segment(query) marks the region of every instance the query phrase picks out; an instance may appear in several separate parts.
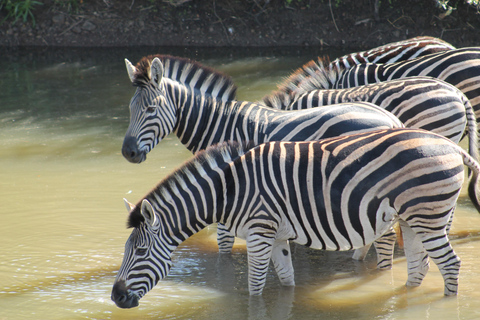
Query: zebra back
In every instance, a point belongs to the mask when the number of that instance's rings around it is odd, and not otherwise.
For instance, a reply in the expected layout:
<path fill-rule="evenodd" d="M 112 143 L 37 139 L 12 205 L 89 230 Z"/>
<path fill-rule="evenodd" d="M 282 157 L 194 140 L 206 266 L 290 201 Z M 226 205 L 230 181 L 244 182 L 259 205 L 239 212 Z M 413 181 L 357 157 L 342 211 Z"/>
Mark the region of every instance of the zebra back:
<path fill-rule="evenodd" d="M 126 59 L 127 69 L 134 67 L 133 72 L 129 72 L 133 86 L 147 86 L 151 80 L 151 73 L 150 66 L 154 58 L 159 58 L 163 65 L 163 76 L 200 92 L 201 94 L 213 97 L 223 101 L 227 101 L 234 100 L 236 93 L 236 86 L 230 77 L 211 68 L 204 66 L 196 61 L 185 58 L 157 54 L 144 57 L 139 61 L 135 67 Z"/>
<path fill-rule="evenodd" d="M 334 60 L 332 63 L 337 67 L 349 68 L 355 65 L 366 63 L 370 63 L 385 64 L 394 63 L 398 61 L 410 60 L 415 58 L 433 53 L 455 49 L 455 47 L 447 42 L 438 38 L 426 36 L 420 36 L 405 40 L 391 43 L 365 51 L 347 54 Z"/>
<path fill-rule="evenodd" d="M 452 45 L 440 39 L 426 36 L 421 36 L 405 40 L 391 43 L 365 51 L 348 54 L 338 58 L 331 63 L 329 57 L 318 57 L 318 61 L 311 60 L 295 71 L 289 76 L 279 85 L 277 90 L 270 95 L 264 98 L 265 103 L 274 105 L 280 103 L 285 104 L 292 99 L 288 95 L 315 89 L 322 89 L 334 88 L 338 73 L 355 65 L 369 63 L 386 64 L 413 59 L 434 53 L 456 49 Z"/>

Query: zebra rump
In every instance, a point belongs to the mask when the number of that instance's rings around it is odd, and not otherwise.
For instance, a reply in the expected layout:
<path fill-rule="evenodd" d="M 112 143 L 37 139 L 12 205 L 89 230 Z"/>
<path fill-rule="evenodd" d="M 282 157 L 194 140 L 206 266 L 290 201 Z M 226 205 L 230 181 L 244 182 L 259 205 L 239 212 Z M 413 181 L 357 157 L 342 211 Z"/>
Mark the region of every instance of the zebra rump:
<path fill-rule="evenodd" d="M 347 250 L 361 247 L 373 242 L 398 221 L 403 231 L 408 269 L 407 286 L 419 286 L 427 272 L 429 258 L 437 265 L 444 279 L 444 295 L 457 294 L 460 262 L 448 239 L 449 224 L 464 180 L 464 164 L 472 170 L 472 178 L 469 184 L 469 196 L 480 213 L 478 182 L 480 165 L 461 148 L 446 138 L 423 130 L 409 129 L 391 129 L 375 131 L 312 142 L 268 142 L 244 152 L 238 148 L 222 145 L 207 149 L 168 177 L 135 205 L 130 205 L 129 226 L 134 228 L 125 246 L 124 258 L 112 290 L 112 299 L 120 308 L 136 307 L 140 299 L 169 273 L 171 266 L 171 256 L 176 247 L 189 237 L 212 223 L 221 222 L 237 236 L 245 239 L 247 244 L 249 293 L 253 295 L 262 294 L 271 260 L 282 285 L 294 285 L 294 274 L 288 242 L 292 241 L 315 249 L 332 250 Z"/>

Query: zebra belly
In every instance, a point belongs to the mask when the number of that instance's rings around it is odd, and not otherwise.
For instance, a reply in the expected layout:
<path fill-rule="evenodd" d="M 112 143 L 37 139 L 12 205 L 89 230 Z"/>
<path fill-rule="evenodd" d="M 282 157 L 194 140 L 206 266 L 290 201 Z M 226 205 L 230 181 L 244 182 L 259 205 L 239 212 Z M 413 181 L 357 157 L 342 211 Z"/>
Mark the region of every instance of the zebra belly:
<path fill-rule="evenodd" d="M 370 232 L 367 231 L 363 234 L 356 233 L 353 229 L 350 229 L 347 237 L 343 236 L 338 232 L 335 233 L 335 237 L 328 236 L 323 226 L 317 224 L 308 226 L 307 232 L 298 232 L 301 230 L 297 230 L 297 236 L 293 241 L 294 242 L 315 249 L 331 251 L 346 251 L 361 248 L 372 243 L 386 233 L 398 219 L 397 211 L 389 204 L 388 198 L 384 198 L 375 212 L 370 214 L 367 212 L 361 214 L 361 216 L 374 216 L 376 221 L 375 225 L 375 229 Z M 319 213 L 310 212 L 311 217 Z M 333 217 L 339 214 L 331 213 L 329 215 Z M 312 237 L 312 234 L 317 235 L 316 237 Z"/>

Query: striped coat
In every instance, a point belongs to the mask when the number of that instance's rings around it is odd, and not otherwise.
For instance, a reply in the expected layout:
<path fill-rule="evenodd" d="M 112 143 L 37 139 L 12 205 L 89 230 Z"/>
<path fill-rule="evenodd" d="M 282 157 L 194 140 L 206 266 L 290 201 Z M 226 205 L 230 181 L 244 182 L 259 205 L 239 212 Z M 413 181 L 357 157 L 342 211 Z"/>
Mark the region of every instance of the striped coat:
<path fill-rule="evenodd" d="M 455 49 L 454 46 L 438 38 L 426 36 L 420 36 L 413 38 L 387 44 L 365 51 L 357 52 L 348 54 L 335 59 L 331 64 L 334 65 L 338 68 L 345 68 L 347 69 L 355 65 L 367 63 L 385 64 L 394 63 L 399 61 L 410 60 L 433 53 L 441 52 Z"/>

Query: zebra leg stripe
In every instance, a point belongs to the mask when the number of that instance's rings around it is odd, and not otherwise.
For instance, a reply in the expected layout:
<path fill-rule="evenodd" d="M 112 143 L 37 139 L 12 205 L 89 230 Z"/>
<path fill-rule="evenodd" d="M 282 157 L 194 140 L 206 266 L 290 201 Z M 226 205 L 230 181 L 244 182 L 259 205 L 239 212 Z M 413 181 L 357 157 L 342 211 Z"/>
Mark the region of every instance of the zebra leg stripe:
<path fill-rule="evenodd" d="M 217 226 L 217 241 L 219 248 L 219 253 L 231 253 L 234 243 L 235 238 L 231 233 L 225 226 L 225 225 L 219 223 Z"/>
<path fill-rule="evenodd" d="M 415 287 L 420 285 L 428 271 L 429 267 L 429 261 L 428 256 L 419 238 L 406 222 L 400 220 L 399 222 L 403 234 L 405 254 L 406 255 L 408 272 L 408 278 L 405 286 L 411 286 Z"/>
<path fill-rule="evenodd" d="M 384 270 L 391 269 L 393 264 L 393 256 L 394 248 L 397 236 L 395 231 L 392 227 L 391 229 L 380 238 L 374 242 L 374 246 L 376 250 L 377 254 L 377 269 Z"/>
<path fill-rule="evenodd" d="M 444 279 L 445 288 L 443 293 L 446 295 L 456 295 L 458 290 L 458 285 L 459 271 L 461 262 L 459 258 L 455 253 L 448 239 L 447 235 L 444 233 L 435 237 L 430 234 L 427 235 L 423 234 L 421 235 L 423 244 L 433 262 L 436 263 Z"/>
<path fill-rule="evenodd" d="M 248 273 L 249 289 L 250 295 L 261 295 L 266 282 L 266 278 L 272 253 L 272 249 L 275 241 L 275 231 L 261 226 L 254 226 L 249 229 L 249 234 L 246 238 L 246 242 L 248 259 Z"/>
<path fill-rule="evenodd" d="M 283 286 L 295 286 L 294 275 L 294 271 L 292 263 L 291 255 L 290 246 L 288 241 L 276 241 L 273 246 L 272 251 L 272 262 L 280 281 Z"/>

